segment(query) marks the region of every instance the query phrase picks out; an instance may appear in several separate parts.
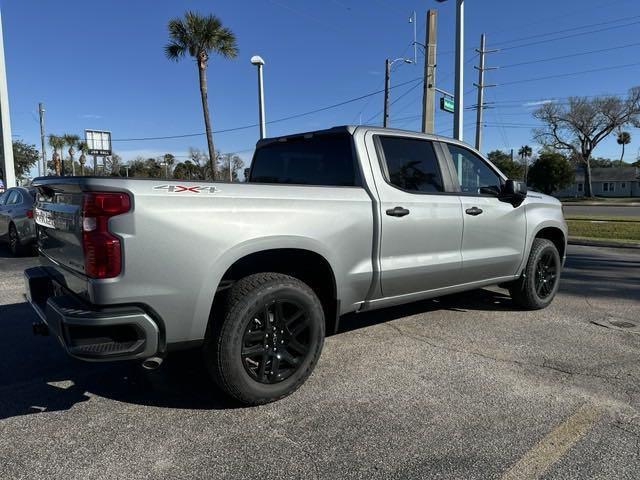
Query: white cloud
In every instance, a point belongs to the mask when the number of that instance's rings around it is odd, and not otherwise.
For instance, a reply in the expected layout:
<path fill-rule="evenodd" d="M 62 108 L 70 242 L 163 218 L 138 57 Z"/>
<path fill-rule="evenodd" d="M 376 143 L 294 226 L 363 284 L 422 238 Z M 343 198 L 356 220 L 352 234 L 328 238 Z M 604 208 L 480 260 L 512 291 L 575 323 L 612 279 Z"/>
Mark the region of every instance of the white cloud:
<path fill-rule="evenodd" d="M 96 114 L 83 114 L 79 117 L 86 119 L 100 119 L 104 118 L 100 115 Z"/>
<path fill-rule="evenodd" d="M 529 107 L 538 106 L 550 103 L 554 103 L 556 101 L 553 99 L 544 99 L 546 100 L 541 100 L 537 101 L 527 102 L 522 105 L 525 107 Z"/>

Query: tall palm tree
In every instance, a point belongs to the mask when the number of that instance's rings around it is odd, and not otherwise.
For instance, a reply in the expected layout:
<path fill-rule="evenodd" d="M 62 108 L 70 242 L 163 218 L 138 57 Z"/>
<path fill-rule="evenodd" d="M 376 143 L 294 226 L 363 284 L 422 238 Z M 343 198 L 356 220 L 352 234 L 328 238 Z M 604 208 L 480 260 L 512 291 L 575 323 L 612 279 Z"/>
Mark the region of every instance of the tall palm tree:
<path fill-rule="evenodd" d="M 617 143 L 622 146 L 622 150 L 620 159 L 620 163 L 622 166 L 625 150 L 625 146 L 631 142 L 631 134 L 628 132 L 620 130 L 617 135 Z"/>
<path fill-rule="evenodd" d="M 524 165 L 524 180 L 525 184 L 527 182 L 528 170 L 528 160 L 532 155 L 532 150 L 530 146 L 526 145 L 524 145 L 519 149 L 518 154 L 521 158 Z"/>
<path fill-rule="evenodd" d="M 72 174 L 74 177 L 76 173 L 75 170 L 74 156 L 75 152 L 74 147 L 78 147 L 77 146 L 80 140 L 80 136 L 73 134 L 64 134 L 62 137 L 64 141 L 66 146 L 70 146 L 68 151 L 72 168 Z"/>
<path fill-rule="evenodd" d="M 52 158 L 53 168 L 57 176 L 60 176 L 62 173 L 61 154 L 65 144 L 64 139 L 60 136 L 54 135 L 50 135 L 48 142 L 53 149 Z M 60 151 L 60 154 L 57 152 Z"/>
<path fill-rule="evenodd" d="M 77 144 L 78 151 L 81 152 L 79 159 L 80 167 L 81 171 L 81 175 L 84 175 L 84 166 L 86 162 L 86 154 L 88 153 L 89 147 L 88 149 L 88 144 L 84 141 L 79 141 Z"/>
<path fill-rule="evenodd" d="M 216 53 L 225 58 L 235 58 L 238 52 L 235 36 L 231 30 L 223 26 L 221 20 L 213 14 L 204 16 L 188 10 L 182 18 L 175 18 L 169 21 L 168 25 L 169 35 L 169 42 L 165 47 L 165 54 L 169 59 L 177 61 L 188 54 L 196 60 L 199 76 L 200 91 L 205 125 L 212 176 L 214 180 L 216 175 L 215 164 L 215 153 L 208 105 L 207 96 L 207 84 L 206 69 L 211 53 Z"/>

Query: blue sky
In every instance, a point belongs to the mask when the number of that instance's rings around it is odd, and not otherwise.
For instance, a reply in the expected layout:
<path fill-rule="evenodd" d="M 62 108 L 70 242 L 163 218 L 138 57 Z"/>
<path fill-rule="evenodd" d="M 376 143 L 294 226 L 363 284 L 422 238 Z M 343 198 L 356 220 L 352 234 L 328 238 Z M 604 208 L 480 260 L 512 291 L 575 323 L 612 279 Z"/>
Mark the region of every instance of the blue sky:
<path fill-rule="evenodd" d="M 207 149 L 204 136 L 152 141 L 114 141 L 121 139 L 202 133 L 203 126 L 195 63 L 188 59 L 176 64 L 165 59 L 163 48 L 167 40 L 166 22 L 188 9 L 215 14 L 236 33 L 240 50 L 237 60 L 212 59 L 208 72 L 214 131 L 256 123 L 256 72 L 248 59 L 258 53 L 266 60 L 265 79 L 267 121 L 313 110 L 378 90 L 383 86 L 384 59 L 412 55 L 412 27 L 407 21 L 412 10 L 418 11 L 418 40 L 424 43 L 424 19 L 427 8 L 438 8 L 438 87 L 453 91 L 454 2 L 400 0 L 250 0 L 240 1 L 110 0 L 7 0 L 1 1 L 13 136 L 39 146 L 38 101 L 45 104 L 47 133 L 83 133 L 85 127 L 112 130 L 115 149 L 126 161 L 138 155 L 153 156 L 168 152 L 184 156 L 189 146 Z M 472 58 L 481 33 L 487 33 L 488 47 L 504 49 L 487 57 L 487 65 L 504 67 L 487 74 L 486 82 L 499 84 L 487 91 L 486 101 L 498 107 L 487 110 L 483 150 L 519 148 L 522 144 L 533 144 L 530 126 L 536 124 L 531 114 L 536 102 L 575 95 L 624 94 L 631 86 L 640 85 L 640 3 L 636 0 L 545 0 L 529 1 L 497 0 L 466 0 L 466 50 L 465 91 L 470 93 L 477 76 Z M 382 94 L 322 112 L 267 126 L 269 136 L 351 123 L 381 123 Z M 422 88 L 412 83 L 392 90 L 391 126 L 418 130 Z M 257 127 L 215 135 L 216 148 L 249 158 L 259 132 Z M 422 56 L 417 65 L 402 64 L 392 72 L 392 85 L 421 77 Z M 437 111 L 436 132 L 451 135 L 452 115 Z M 619 148 L 611 138 L 596 151 L 597 156 L 619 157 Z M 558 78 L 523 82 L 536 78 L 637 63 L 631 66 Z M 603 49 L 610 51 L 518 66 L 513 64 Z M 465 140 L 473 143 L 475 111 L 465 112 Z M 627 160 L 634 160 L 640 147 L 640 134 L 632 129 L 633 142 L 627 149 Z M 465 96 L 465 105 L 475 104 L 475 91 Z"/>

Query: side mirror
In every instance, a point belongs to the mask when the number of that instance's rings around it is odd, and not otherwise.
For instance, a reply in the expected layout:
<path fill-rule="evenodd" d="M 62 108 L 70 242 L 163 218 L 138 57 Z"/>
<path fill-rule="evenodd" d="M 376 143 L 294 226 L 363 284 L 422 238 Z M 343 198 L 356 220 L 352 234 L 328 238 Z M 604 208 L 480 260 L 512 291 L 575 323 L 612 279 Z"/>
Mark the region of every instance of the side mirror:
<path fill-rule="evenodd" d="M 512 180 L 507 180 L 504 185 L 502 191 L 500 198 L 510 203 L 515 207 L 519 206 L 523 202 L 527 195 L 527 188 L 526 183 Z"/>

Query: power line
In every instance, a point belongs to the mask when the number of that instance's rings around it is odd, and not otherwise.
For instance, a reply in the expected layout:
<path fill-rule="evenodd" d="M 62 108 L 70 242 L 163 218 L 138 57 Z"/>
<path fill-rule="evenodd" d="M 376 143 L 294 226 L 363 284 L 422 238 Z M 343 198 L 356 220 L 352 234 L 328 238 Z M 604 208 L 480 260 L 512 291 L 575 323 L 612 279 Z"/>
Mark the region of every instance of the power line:
<path fill-rule="evenodd" d="M 268 124 L 272 124 L 281 122 L 310 115 L 342 106 L 376 95 L 383 93 L 385 90 L 379 90 L 334 104 L 309 111 L 288 116 L 266 122 Z M 151 140 L 161 140 L 168 139 L 185 138 L 205 135 L 205 132 L 188 134 L 151 137 L 112 139 L 112 142 L 144 141 Z M 242 130 L 257 127 L 257 123 L 214 131 L 216 134 Z M 390 89 L 394 89 L 423 79 L 420 77 L 394 85 Z"/>
<path fill-rule="evenodd" d="M 531 27 L 536 25 L 540 25 L 546 23 L 550 20 L 555 20 L 560 17 L 564 17 L 569 15 L 574 16 L 588 12 L 594 10 L 598 10 L 604 7 L 611 7 L 611 4 L 615 2 L 619 2 L 622 0 L 606 0 L 606 2 L 596 5 L 588 9 L 583 7 L 578 13 L 574 8 L 563 11 L 557 12 L 553 15 L 538 21 L 534 22 L 527 22 L 525 27 Z M 512 28 L 505 29 L 501 29 L 496 32 L 490 32 L 494 37 L 494 34 L 499 36 L 501 34 L 508 32 L 514 31 L 520 29 Z"/>
<path fill-rule="evenodd" d="M 498 68 L 502 69 L 516 67 L 526 65 L 534 64 L 569 58 L 605 52 L 637 46 L 640 46 L 640 42 L 636 43 L 613 47 L 570 54 L 565 55 L 534 60 L 503 65 Z"/>
<path fill-rule="evenodd" d="M 578 75 L 589 73 L 593 73 L 603 71 L 607 71 L 611 70 L 631 67 L 640 65 L 640 62 L 636 62 L 632 63 L 600 68 L 568 73 L 552 75 L 512 81 L 499 84 L 501 86 L 511 85 L 546 80 L 550 79 L 561 78 Z"/>
<path fill-rule="evenodd" d="M 578 37 L 615 29 L 622 28 L 635 25 L 640 24 L 640 21 L 636 21 L 622 25 L 617 25 L 605 28 L 583 32 L 573 34 L 549 39 L 545 39 L 531 42 L 519 45 L 510 46 L 504 47 L 498 47 L 502 52 L 515 49 L 552 42 Z M 635 16 L 630 18 L 636 18 Z"/>
<path fill-rule="evenodd" d="M 627 22 L 634 19 L 639 19 L 640 15 L 634 15 L 636 16 L 624 17 L 620 18 L 603 22 L 599 22 L 597 23 L 580 25 L 575 27 L 544 33 L 540 33 L 533 35 L 503 41 L 499 44 L 504 45 L 514 43 L 521 41 L 535 39 L 542 37 L 560 34 L 588 28 L 597 27 L 622 22 Z"/>

